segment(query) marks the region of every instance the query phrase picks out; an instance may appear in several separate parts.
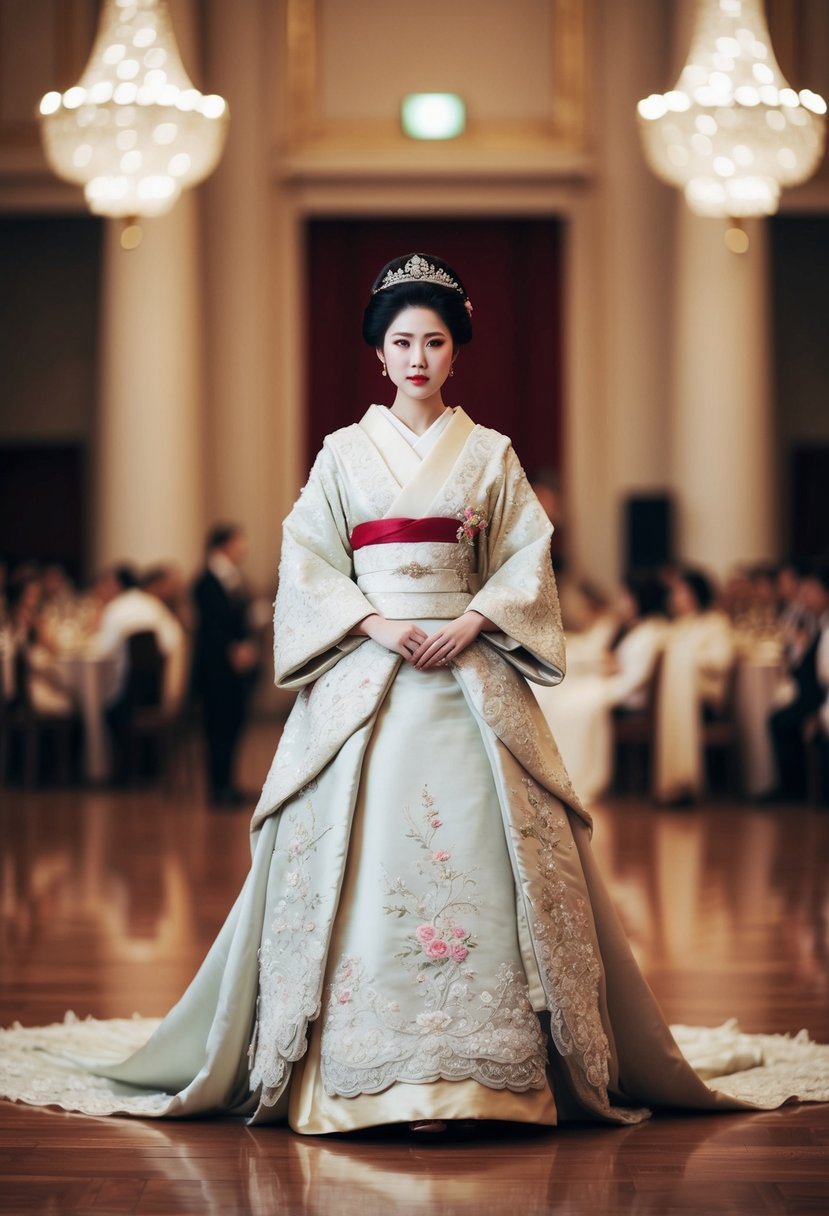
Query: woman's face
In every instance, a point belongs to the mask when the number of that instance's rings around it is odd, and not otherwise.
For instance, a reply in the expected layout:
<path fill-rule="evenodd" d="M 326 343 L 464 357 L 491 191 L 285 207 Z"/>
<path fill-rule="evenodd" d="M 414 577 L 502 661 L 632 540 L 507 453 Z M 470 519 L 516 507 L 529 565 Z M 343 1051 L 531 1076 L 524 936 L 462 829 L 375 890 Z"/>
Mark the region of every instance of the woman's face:
<path fill-rule="evenodd" d="M 410 306 L 399 313 L 386 333 L 382 350 L 377 350 L 378 357 L 385 365 L 388 376 L 399 393 L 423 404 L 439 394 L 450 373 L 454 356 L 453 342 L 448 329 L 438 314 L 428 308 Z"/>

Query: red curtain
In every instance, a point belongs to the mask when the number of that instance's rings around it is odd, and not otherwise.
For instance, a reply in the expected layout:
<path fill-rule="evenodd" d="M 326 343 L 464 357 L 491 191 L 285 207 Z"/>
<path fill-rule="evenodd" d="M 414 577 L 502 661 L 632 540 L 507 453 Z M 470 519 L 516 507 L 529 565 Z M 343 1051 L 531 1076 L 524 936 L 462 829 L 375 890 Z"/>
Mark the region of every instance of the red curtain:
<path fill-rule="evenodd" d="M 392 404 L 394 389 L 381 375 L 376 355 L 361 339 L 362 315 L 373 278 L 384 263 L 405 252 L 416 251 L 438 254 L 458 270 L 474 305 L 473 342 L 461 351 L 452 380 L 443 388 L 446 404 L 462 406 L 474 420 L 509 435 L 528 474 L 561 468 L 562 419 L 561 314 L 562 280 L 562 222 L 554 219 L 417 220 L 339 219 L 313 219 L 307 224 L 309 401 L 307 412 L 308 465 L 328 432 L 358 420 L 370 403 Z"/>

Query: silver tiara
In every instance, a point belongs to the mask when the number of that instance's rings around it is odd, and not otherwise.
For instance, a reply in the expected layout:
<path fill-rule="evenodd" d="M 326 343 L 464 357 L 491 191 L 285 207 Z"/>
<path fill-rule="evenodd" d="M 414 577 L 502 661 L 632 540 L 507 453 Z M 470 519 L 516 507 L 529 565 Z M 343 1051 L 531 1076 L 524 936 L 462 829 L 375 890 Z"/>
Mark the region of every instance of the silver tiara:
<path fill-rule="evenodd" d="M 444 270 L 435 266 L 419 255 L 415 254 L 406 262 L 404 267 L 395 271 L 389 270 L 380 284 L 372 294 L 395 286 L 400 283 L 413 282 L 431 283 L 454 290 L 465 296 L 463 288 Z"/>

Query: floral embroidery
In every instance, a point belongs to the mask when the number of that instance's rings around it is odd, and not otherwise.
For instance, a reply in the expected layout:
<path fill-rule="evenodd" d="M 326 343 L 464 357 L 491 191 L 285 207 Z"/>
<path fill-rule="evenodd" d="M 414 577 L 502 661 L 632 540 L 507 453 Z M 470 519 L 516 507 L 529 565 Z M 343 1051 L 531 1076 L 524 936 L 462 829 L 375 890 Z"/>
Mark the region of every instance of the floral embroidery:
<path fill-rule="evenodd" d="M 263 1087 L 261 1100 L 266 1106 L 275 1102 L 286 1078 L 286 1063 L 300 1058 L 305 1049 L 305 1030 L 308 1022 L 319 1013 L 321 972 L 326 951 L 329 914 L 319 890 L 314 889 L 309 862 L 321 840 L 332 830 L 331 826 L 318 830 L 312 803 L 308 800 L 302 813 L 299 808 L 287 813 L 280 827 L 280 839 L 285 842 L 274 849 L 274 859 L 285 859 L 283 894 L 275 905 L 273 917 L 259 951 L 259 995 L 257 1003 L 257 1022 L 248 1052 L 250 1067 L 250 1088 Z"/>
<path fill-rule="evenodd" d="M 463 869 L 435 837 L 445 825 L 427 788 L 423 789 L 420 819 L 405 809 L 406 836 L 417 848 L 410 868 L 417 879 L 409 882 L 400 876 L 384 879 L 385 913 L 407 923 L 404 945 L 395 956 L 412 979 L 413 995 L 423 1006 L 415 1016 L 402 1014 L 398 1003 L 384 997 L 361 959 L 348 955 L 340 961 L 332 981 L 322 1040 L 322 1074 L 327 1091 L 345 1096 L 381 1091 L 393 1082 L 473 1078 L 490 1087 L 523 1091 L 545 1085 L 545 1050 L 538 1020 L 531 1007 L 524 978 L 505 963 L 499 966 L 486 989 L 476 990 L 476 972 L 470 964 L 479 942 L 471 926 L 477 914 L 474 869 Z"/>
<path fill-rule="evenodd" d="M 608 1095 L 610 1049 L 600 1014 L 599 997 L 602 969 L 593 945 L 588 909 L 584 896 L 569 889 L 561 873 L 558 858 L 563 849 L 575 849 L 567 819 L 559 804 L 529 777 L 520 780 L 524 788 L 523 810 L 516 826 L 522 840 L 536 844 L 536 858 L 527 865 L 541 881 L 533 882 L 527 909 L 537 959 L 551 1017 L 551 1036 L 566 1066 L 574 1089 L 586 1107 L 623 1122 L 640 1122 L 643 1116 L 641 1110 L 611 1107 Z"/>

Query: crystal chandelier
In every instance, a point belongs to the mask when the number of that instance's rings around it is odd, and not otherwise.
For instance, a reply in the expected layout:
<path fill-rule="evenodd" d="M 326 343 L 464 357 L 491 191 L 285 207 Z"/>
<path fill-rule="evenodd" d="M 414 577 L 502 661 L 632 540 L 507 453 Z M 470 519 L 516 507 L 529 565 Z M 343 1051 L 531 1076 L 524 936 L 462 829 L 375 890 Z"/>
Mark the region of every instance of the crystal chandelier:
<path fill-rule="evenodd" d="M 821 96 L 806 89 L 795 92 L 784 79 L 773 52 L 761 0 L 699 0 L 691 52 L 674 89 L 664 94 L 653 94 L 638 103 L 638 120 L 646 158 L 656 176 L 683 190 L 690 209 L 699 215 L 737 218 L 772 214 L 777 210 L 781 188 L 796 185 L 808 179 L 819 165 L 824 149 L 827 104 Z"/>
<path fill-rule="evenodd" d="M 82 186 L 91 212 L 110 217 L 154 217 L 172 209 L 182 191 L 207 177 L 219 161 L 226 133 L 228 110 L 223 97 L 203 94 L 194 88 L 182 65 L 165 0 L 105 0 L 93 49 L 80 81 L 64 93 L 48 92 L 38 106 L 45 157 L 59 177 Z"/>

